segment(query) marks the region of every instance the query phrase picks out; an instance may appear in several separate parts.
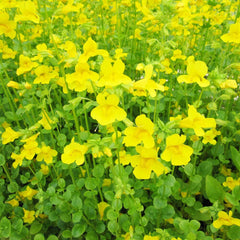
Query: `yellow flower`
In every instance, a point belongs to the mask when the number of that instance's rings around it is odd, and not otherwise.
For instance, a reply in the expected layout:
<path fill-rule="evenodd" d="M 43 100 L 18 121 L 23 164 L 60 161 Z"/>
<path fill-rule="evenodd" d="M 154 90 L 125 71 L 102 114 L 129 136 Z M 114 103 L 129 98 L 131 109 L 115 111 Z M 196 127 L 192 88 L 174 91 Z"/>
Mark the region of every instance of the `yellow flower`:
<path fill-rule="evenodd" d="M 70 90 L 74 90 L 78 92 L 81 92 L 87 89 L 90 91 L 88 92 L 93 92 L 92 88 L 92 84 L 91 81 L 95 82 L 96 81 L 99 79 L 99 75 L 95 72 L 90 70 L 89 64 L 86 62 L 79 62 L 75 67 L 75 72 L 71 74 L 67 74 L 66 76 L 66 80 L 68 85 L 68 87 Z"/>
<path fill-rule="evenodd" d="M 110 59 L 105 59 L 102 64 L 101 67 L 101 73 L 102 77 L 99 80 L 97 84 L 97 86 L 101 87 L 105 86 L 107 88 L 111 88 L 117 86 L 121 84 L 127 84 L 131 83 L 131 79 L 127 76 L 123 74 L 124 72 L 125 66 L 123 62 L 119 59 L 116 60 L 112 66 L 111 61 Z"/>
<path fill-rule="evenodd" d="M 2 50 L 2 57 L 3 59 L 7 59 L 11 58 L 14 59 L 16 54 L 18 53 L 15 51 L 14 51 L 6 46 L 4 46 L 4 48 Z"/>
<path fill-rule="evenodd" d="M 32 200 L 33 196 L 35 196 L 38 192 L 38 191 L 33 189 L 28 186 L 27 187 L 25 191 L 19 192 L 20 197 L 24 199 L 27 198 L 28 200 Z"/>
<path fill-rule="evenodd" d="M 9 204 L 13 207 L 19 206 L 19 201 L 15 199 L 13 199 L 6 202 L 7 203 Z"/>
<path fill-rule="evenodd" d="M 222 35 L 221 38 L 224 42 L 227 42 L 240 43 L 240 22 L 238 22 L 236 23 L 231 25 L 230 28 L 229 33 Z"/>
<path fill-rule="evenodd" d="M 216 122 L 214 118 L 205 118 L 204 116 L 197 112 L 193 105 L 189 105 L 188 113 L 188 117 L 180 121 L 179 126 L 181 128 L 193 128 L 196 135 L 199 136 L 203 136 L 204 134 L 203 128 L 215 128 L 216 126 Z"/>
<path fill-rule="evenodd" d="M 16 23 L 13 21 L 9 21 L 9 17 L 8 13 L 1 11 L 0 12 L 0 35 L 5 34 L 5 36 L 10 37 L 11 39 L 15 38 L 16 34 L 16 30 L 15 32 L 16 27 Z"/>
<path fill-rule="evenodd" d="M 31 1 L 20 1 L 22 2 L 18 3 L 18 6 L 20 10 L 21 14 L 19 14 L 15 16 L 15 20 L 16 22 L 23 21 L 31 21 L 35 23 L 39 23 L 40 19 L 40 18 L 37 11 L 35 3 Z"/>
<path fill-rule="evenodd" d="M 45 65 L 40 65 L 42 66 L 38 66 L 34 71 L 37 76 L 34 80 L 33 84 L 49 84 L 50 80 L 54 78 L 58 77 L 58 73 L 57 72 L 52 70 L 52 67 L 49 67 Z"/>
<path fill-rule="evenodd" d="M 24 158 L 24 154 L 22 154 L 22 153 L 18 155 L 19 154 L 13 153 L 11 154 L 11 158 L 15 160 L 12 165 L 14 169 L 15 168 L 16 170 L 17 167 L 22 165 L 22 162 Z"/>
<path fill-rule="evenodd" d="M 239 186 L 240 184 L 240 178 L 237 179 L 239 180 L 236 180 L 231 177 L 227 177 L 226 180 L 227 181 L 223 183 L 223 186 L 227 187 L 232 190 L 237 186 Z"/>
<path fill-rule="evenodd" d="M 35 141 L 37 137 L 40 134 L 38 133 L 26 139 L 22 140 L 21 141 L 21 142 L 25 142 L 25 144 L 23 146 L 23 150 L 21 152 L 26 159 L 31 160 L 32 160 L 36 153 L 37 154 L 38 154 L 40 150 L 38 147 L 38 143 Z"/>
<path fill-rule="evenodd" d="M 23 219 L 24 223 L 29 223 L 30 224 L 35 220 L 35 216 L 33 215 L 35 215 L 35 211 L 29 211 L 23 208 L 24 214 Z"/>
<path fill-rule="evenodd" d="M 214 138 L 221 133 L 218 131 L 215 130 L 217 129 L 212 129 L 204 133 L 202 142 L 205 144 L 209 143 L 208 142 L 213 145 L 217 144 L 216 143 L 216 140 Z"/>
<path fill-rule="evenodd" d="M 40 171 L 45 175 L 47 175 L 49 172 L 49 167 L 47 165 L 41 164 L 41 168 Z"/>
<path fill-rule="evenodd" d="M 151 173 L 153 170 L 156 174 L 158 176 L 169 171 L 168 170 L 158 159 L 157 154 L 157 150 L 154 148 L 149 148 L 147 149 L 141 146 L 136 146 L 136 151 L 141 155 L 132 156 L 131 163 L 131 164 L 134 168 L 133 175 L 138 179 L 149 179 L 151 175 Z"/>
<path fill-rule="evenodd" d="M 45 110 L 43 110 L 42 113 L 42 119 L 37 122 L 42 125 L 44 128 L 44 129 L 49 130 L 51 129 L 51 125 L 49 125 L 53 123 L 53 122 L 47 114 Z"/>
<path fill-rule="evenodd" d="M 155 236 L 145 235 L 143 240 L 159 240 L 160 239 L 159 236 Z"/>
<path fill-rule="evenodd" d="M 112 123 L 116 121 L 116 120 L 120 121 L 124 120 L 127 116 L 127 114 L 122 108 L 118 107 L 119 99 L 115 94 L 107 95 L 109 94 L 105 92 L 103 93 L 99 93 L 96 99 L 99 105 L 100 106 L 95 107 L 91 112 L 91 117 L 99 122 L 99 124 L 103 125 L 107 125 Z"/>
<path fill-rule="evenodd" d="M 107 51 L 106 50 L 98 49 L 97 44 L 92 38 L 88 38 L 87 42 L 83 45 L 83 53 L 84 54 L 80 55 L 79 62 L 87 62 L 87 60 L 91 57 L 98 55 L 103 55 L 101 56 L 107 57 L 109 55 Z"/>
<path fill-rule="evenodd" d="M 121 48 L 115 50 L 115 54 L 114 58 L 116 59 L 125 58 L 127 55 L 127 53 L 123 53 L 123 49 Z"/>
<path fill-rule="evenodd" d="M 133 83 L 133 87 L 129 90 L 134 94 L 132 95 L 141 96 L 147 96 L 147 92 L 151 97 L 155 97 L 156 95 L 156 90 L 159 90 L 163 92 L 165 90 L 163 85 L 160 84 L 156 82 L 151 79 L 153 71 L 153 67 L 150 63 L 149 65 L 145 66 L 144 71 L 145 69 L 145 77 L 141 80 L 137 81 Z"/>
<path fill-rule="evenodd" d="M 143 114 L 140 114 L 135 120 L 137 127 L 130 126 L 128 127 L 124 130 L 124 134 L 126 135 L 123 140 L 123 142 L 127 147 L 130 146 L 136 146 L 142 142 L 144 143 L 145 148 L 150 148 L 154 147 L 155 143 L 153 138 L 152 135 L 154 131 L 154 125 L 152 121 Z"/>
<path fill-rule="evenodd" d="M 177 49 L 173 51 L 173 56 L 171 58 L 172 61 L 177 61 L 175 60 L 180 59 L 185 60 L 186 58 L 186 56 L 184 55 L 182 55 L 182 51 L 178 49 Z"/>
<path fill-rule="evenodd" d="M 38 154 L 36 160 L 39 161 L 45 161 L 45 163 L 49 164 L 53 163 L 52 162 L 53 157 L 57 156 L 57 151 L 53 149 L 52 149 L 48 146 L 43 145 Z"/>
<path fill-rule="evenodd" d="M 15 131 L 10 127 L 8 127 L 4 130 L 6 131 L 2 133 L 2 144 L 4 144 L 4 145 L 10 142 L 14 142 L 13 141 L 21 136 L 21 133 Z"/>
<path fill-rule="evenodd" d="M 196 61 L 192 59 L 191 61 L 188 61 L 187 70 L 188 75 L 182 75 L 177 78 L 177 80 L 179 83 L 183 82 L 188 83 L 192 83 L 196 82 L 200 87 L 205 87 L 209 86 L 210 82 L 206 79 L 204 77 L 208 72 L 208 68 L 204 61 Z"/>
<path fill-rule="evenodd" d="M 14 81 L 10 81 L 7 83 L 7 87 L 10 87 L 16 89 L 20 89 L 20 87 L 21 87 L 19 83 Z"/>
<path fill-rule="evenodd" d="M 19 68 L 17 70 L 17 75 L 20 75 L 28 72 L 32 70 L 32 68 L 36 67 L 38 64 L 34 62 L 32 62 L 30 58 L 26 56 L 22 55 L 20 55 L 19 60 Z"/>
<path fill-rule="evenodd" d="M 186 165 L 190 161 L 190 157 L 193 153 L 193 149 L 189 146 L 183 144 L 185 141 L 187 136 L 183 135 L 174 134 L 166 138 L 166 148 L 161 155 L 161 158 L 166 161 L 171 161 L 172 165 L 177 166 Z"/>
<path fill-rule="evenodd" d="M 81 165 L 83 164 L 85 160 L 85 156 L 84 156 L 88 149 L 89 148 L 85 145 L 81 145 L 73 140 L 75 139 L 73 138 L 72 137 L 71 143 L 64 148 L 64 152 L 61 156 L 61 158 L 62 162 L 66 164 L 70 164 L 74 162 L 76 162 L 77 165 Z"/>
<path fill-rule="evenodd" d="M 59 47 L 67 51 L 68 57 L 71 58 L 75 58 L 77 55 L 76 45 L 71 41 L 66 41 L 65 44 L 64 44 Z"/>
<path fill-rule="evenodd" d="M 220 84 L 220 87 L 223 89 L 227 88 L 231 88 L 236 89 L 238 86 L 236 80 L 231 80 L 229 79 L 225 81 Z"/>
<path fill-rule="evenodd" d="M 218 219 L 213 222 L 213 226 L 216 228 L 221 228 L 223 225 L 228 226 L 235 225 L 240 226 L 240 219 L 234 218 L 232 216 L 232 211 L 229 211 L 229 215 L 225 212 L 224 211 L 220 211 L 218 214 Z"/>
<path fill-rule="evenodd" d="M 101 202 L 96 205 L 98 205 L 98 209 L 100 217 L 100 219 L 101 221 L 104 215 L 104 212 L 107 207 L 110 206 L 108 203 L 104 202 Z"/>

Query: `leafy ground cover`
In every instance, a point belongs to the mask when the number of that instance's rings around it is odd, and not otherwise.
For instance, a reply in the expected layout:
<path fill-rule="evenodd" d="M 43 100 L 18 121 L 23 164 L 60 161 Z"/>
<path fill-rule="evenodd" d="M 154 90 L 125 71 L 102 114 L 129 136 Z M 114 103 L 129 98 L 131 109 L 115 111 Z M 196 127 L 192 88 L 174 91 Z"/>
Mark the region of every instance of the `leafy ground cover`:
<path fill-rule="evenodd" d="M 239 151 L 240 131 L 239 73 L 240 67 L 240 4 L 238 0 L 181 0 L 177 1 L 145 0 L 89 0 L 36 0 L 30 1 L 0 0 L 0 78 L 1 83 L 0 126 L 1 141 L 0 146 L 0 238 L 14 240 L 28 239 L 41 240 L 72 239 L 175 240 L 239 239 L 240 233 L 240 155 Z"/>

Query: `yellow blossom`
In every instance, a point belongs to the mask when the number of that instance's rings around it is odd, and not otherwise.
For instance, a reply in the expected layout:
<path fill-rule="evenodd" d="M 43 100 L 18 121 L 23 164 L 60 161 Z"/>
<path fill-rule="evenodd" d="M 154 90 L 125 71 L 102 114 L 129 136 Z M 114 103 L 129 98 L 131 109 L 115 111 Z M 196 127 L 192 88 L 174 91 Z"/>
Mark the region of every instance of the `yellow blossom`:
<path fill-rule="evenodd" d="M 21 87 L 19 83 L 14 81 L 10 81 L 7 83 L 7 87 L 10 87 L 16 89 L 20 89 L 20 87 Z"/>
<path fill-rule="evenodd" d="M 53 122 L 47 114 L 45 110 L 42 110 L 42 119 L 37 122 L 39 123 L 45 128 L 43 129 L 50 130 L 52 128 L 51 125 Z"/>
<path fill-rule="evenodd" d="M 229 211 L 229 215 L 225 212 L 224 211 L 220 211 L 218 214 L 218 219 L 213 222 L 213 226 L 216 228 L 221 228 L 223 225 L 228 226 L 235 225 L 240 226 L 240 219 L 234 218 L 232 216 L 232 211 Z"/>
<path fill-rule="evenodd" d="M 45 65 L 40 65 L 42 66 L 38 66 L 34 71 L 37 76 L 34 80 L 33 84 L 49 84 L 50 80 L 54 78 L 58 77 L 58 73 L 55 71 L 53 71 L 52 67 L 49 67 Z"/>
<path fill-rule="evenodd" d="M 22 55 L 20 55 L 19 60 L 19 68 L 17 70 L 17 75 L 20 75 L 28 72 L 32 70 L 32 68 L 36 67 L 38 64 L 34 62 L 32 62 L 30 58 L 26 56 Z"/>
<path fill-rule="evenodd" d="M 92 82 L 96 82 L 99 78 L 99 75 L 95 72 L 90 70 L 89 64 L 86 62 L 78 62 L 78 63 L 75 67 L 75 72 L 71 74 L 67 74 L 66 76 L 66 80 L 68 85 L 68 87 L 70 90 L 74 90 L 78 92 L 81 92 L 87 89 L 88 89 L 89 92 L 93 92 L 92 87 Z"/>
<path fill-rule="evenodd" d="M 40 171 L 45 175 L 47 175 L 49 172 L 49 167 L 47 165 L 41 164 L 41 168 Z"/>
<path fill-rule="evenodd" d="M 177 61 L 175 60 L 180 59 L 185 60 L 186 58 L 186 56 L 182 55 L 182 51 L 178 49 L 177 49 L 173 51 L 173 56 L 171 58 L 172 61 Z"/>
<path fill-rule="evenodd" d="M 161 238 L 159 236 L 155 236 L 145 235 L 143 240 L 158 240 Z"/>
<path fill-rule="evenodd" d="M 21 142 L 25 142 L 25 144 L 23 146 L 23 150 L 21 152 L 26 159 L 31 160 L 32 160 L 36 153 L 37 154 L 38 154 L 40 150 L 38 147 L 38 143 L 35 141 L 37 137 L 40 134 L 38 133 L 26 139 L 21 140 Z"/>
<path fill-rule="evenodd" d="M 85 156 L 84 156 L 88 149 L 89 148 L 85 145 L 82 145 L 74 141 L 74 138 L 72 138 L 71 143 L 64 148 L 64 152 L 61 156 L 61 158 L 62 162 L 66 164 L 70 164 L 74 162 L 76 162 L 77 165 L 81 165 L 83 164 L 85 160 Z"/>
<path fill-rule="evenodd" d="M 30 224 L 35 220 L 35 216 L 33 215 L 35 215 L 35 211 L 29 211 L 23 208 L 24 214 L 23 219 L 24 223 L 29 223 Z"/>
<path fill-rule="evenodd" d="M 214 138 L 221 133 L 218 131 L 215 130 L 217 129 L 211 129 L 204 133 L 202 142 L 205 144 L 209 143 L 213 145 L 217 144 L 216 143 L 216 140 Z"/>
<path fill-rule="evenodd" d="M 193 128 L 196 135 L 199 136 L 203 136 L 204 134 L 203 128 L 215 128 L 216 126 L 216 122 L 214 118 L 205 118 L 204 116 L 197 112 L 193 105 L 189 105 L 188 113 L 188 117 L 180 121 L 179 126 L 181 128 Z"/>
<path fill-rule="evenodd" d="M 98 209 L 100 217 L 100 220 L 104 219 L 103 218 L 105 209 L 109 206 L 111 206 L 107 203 L 105 202 L 101 202 L 96 205 L 98 205 Z"/>
<path fill-rule="evenodd" d="M 57 151 L 53 149 L 52 149 L 48 146 L 43 145 L 42 147 L 41 147 L 36 159 L 38 161 L 43 161 L 48 164 L 51 164 L 53 159 L 53 157 L 57 156 Z"/>
<path fill-rule="evenodd" d="M 83 46 L 83 53 L 84 54 L 80 55 L 79 62 L 86 62 L 89 58 L 97 55 L 101 55 L 105 57 L 107 57 L 109 55 L 107 51 L 106 50 L 98 49 L 97 44 L 92 38 L 88 38 L 88 39 L 84 45 Z"/>
<path fill-rule="evenodd" d="M 222 35 L 221 38 L 224 42 L 227 42 L 240 43 L 240 22 L 237 22 L 237 23 L 230 25 L 230 28 L 229 33 Z"/>
<path fill-rule="evenodd" d="M 16 23 L 14 21 L 10 21 L 9 18 L 9 17 L 8 13 L 1 11 L 0 12 L 0 35 L 4 34 L 6 36 L 11 38 L 11 39 L 15 38 L 16 34 L 16 30 L 15 32 L 16 27 Z"/>
<path fill-rule="evenodd" d="M 39 17 L 35 3 L 31 1 L 20 1 L 20 4 L 19 2 L 18 6 L 20 10 L 21 14 L 17 14 L 15 17 L 15 21 L 17 22 L 22 21 L 31 21 L 35 23 L 39 23 L 40 19 L 40 17 Z"/>
<path fill-rule="evenodd" d="M 101 76 L 102 76 L 99 80 L 97 84 L 97 86 L 101 87 L 105 86 L 107 88 L 111 88 L 117 86 L 121 84 L 127 84 L 131 83 L 131 79 L 128 76 L 124 75 L 124 71 L 125 67 L 124 63 L 119 59 L 116 60 L 112 66 L 112 64 L 110 59 L 105 59 L 102 64 L 101 67 Z"/>
<path fill-rule="evenodd" d="M 156 174 L 158 176 L 169 171 L 168 170 L 158 159 L 157 154 L 157 150 L 154 148 L 149 148 L 147 149 L 141 146 L 137 146 L 136 149 L 139 154 L 132 157 L 131 162 L 131 164 L 134 168 L 133 175 L 138 179 L 149 179 L 151 175 L 151 173 L 153 170 Z"/>
<path fill-rule="evenodd" d="M 21 153 L 21 154 L 12 153 L 11 156 L 11 158 L 15 160 L 12 165 L 14 169 L 15 168 L 16 170 L 17 167 L 22 165 L 22 162 L 24 158 L 24 154 Z"/>
<path fill-rule="evenodd" d="M 239 178 L 236 180 L 231 177 L 227 177 L 226 180 L 227 181 L 223 183 L 223 186 L 227 187 L 232 190 L 237 186 L 240 186 L 240 178 Z"/>
<path fill-rule="evenodd" d="M 19 138 L 22 134 L 19 132 L 14 131 L 11 127 L 8 127 L 4 130 L 6 131 L 2 133 L 2 144 L 4 144 L 4 145 L 14 141 L 15 139 Z"/>
<path fill-rule="evenodd" d="M 122 108 L 118 107 L 119 100 L 118 96 L 114 95 L 115 94 L 107 95 L 109 94 L 105 92 L 103 93 L 99 93 L 96 99 L 99 105 L 100 106 L 95 107 L 91 112 L 91 117 L 99 122 L 99 124 L 103 125 L 107 125 L 112 123 L 116 121 L 116 120 L 121 121 L 126 118 L 127 114 Z"/>
<path fill-rule="evenodd" d="M 173 134 L 173 135 L 167 137 L 166 142 L 166 148 L 161 155 L 161 158 L 166 161 L 171 161 L 172 165 L 176 166 L 187 165 L 190 160 L 191 155 L 193 154 L 193 149 L 189 146 L 182 144 L 185 142 L 186 138 L 186 136 L 184 135 Z"/>
<path fill-rule="evenodd" d="M 35 196 L 38 192 L 38 191 L 33 189 L 28 186 L 27 187 L 25 191 L 19 192 L 20 197 L 24 199 L 27 198 L 28 200 L 32 200 L 33 196 Z"/>
<path fill-rule="evenodd" d="M 19 201 L 15 199 L 13 199 L 6 202 L 6 203 L 10 204 L 12 207 L 16 207 L 19 206 Z"/>
<path fill-rule="evenodd" d="M 208 68 L 204 61 L 196 61 L 192 59 L 191 61 L 188 61 L 187 70 L 188 75 L 182 75 L 177 78 L 177 80 L 179 83 L 183 82 L 188 83 L 192 83 L 196 82 L 200 87 L 206 87 L 210 85 L 210 82 L 206 79 L 204 77 L 208 72 Z"/>
<path fill-rule="evenodd" d="M 144 70 L 145 72 L 145 77 L 142 79 L 133 83 L 133 86 L 130 90 L 130 92 L 137 96 L 147 96 L 147 92 L 151 97 L 155 97 L 156 95 L 156 90 L 159 90 L 163 92 L 165 90 L 163 85 L 160 84 L 151 79 L 153 72 L 153 67 L 150 63 L 149 65 L 145 66 Z"/>
<path fill-rule="evenodd" d="M 140 114 L 142 115 L 137 116 L 135 120 L 137 127 L 130 126 L 128 127 L 124 130 L 124 134 L 126 135 L 123 140 L 123 143 L 125 143 L 125 146 L 136 146 L 141 143 L 143 142 L 145 148 L 150 148 L 154 147 L 155 143 L 153 138 L 152 135 L 154 131 L 154 125 L 152 121 L 148 118 L 147 118 L 145 114 Z"/>
<path fill-rule="evenodd" d="M 229 88 L 236 89 L 238 86 L 236 80 L 232 80 L 228 79 L 229 80 L 226 80 L 220 84 L 220 86 L 222 89 Z"/>

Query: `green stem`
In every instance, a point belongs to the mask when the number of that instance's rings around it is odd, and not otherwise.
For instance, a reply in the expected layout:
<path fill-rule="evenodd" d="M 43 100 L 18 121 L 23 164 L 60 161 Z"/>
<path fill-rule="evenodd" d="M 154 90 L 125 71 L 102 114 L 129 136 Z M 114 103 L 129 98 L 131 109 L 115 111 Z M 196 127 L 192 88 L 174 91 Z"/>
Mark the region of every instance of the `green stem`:
<path fill-rule="evenodd" d="M 6 164 L 5 164 L 2 166 L 10 183 L 12 182 L 12 180 L 9 173 L 8 168 L 7 169 Z"/>

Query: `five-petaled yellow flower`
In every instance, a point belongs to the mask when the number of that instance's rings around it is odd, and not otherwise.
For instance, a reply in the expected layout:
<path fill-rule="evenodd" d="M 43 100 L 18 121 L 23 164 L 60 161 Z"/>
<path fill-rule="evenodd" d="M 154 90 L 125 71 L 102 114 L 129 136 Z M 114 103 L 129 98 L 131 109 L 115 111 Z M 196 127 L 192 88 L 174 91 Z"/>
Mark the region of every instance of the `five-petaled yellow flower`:
<path fill-rule="evenodd" d="M 180 121 L 179 126 L 181 128 L 192 128 L 197 136 L 202 136 L 204 135 L 204 131 L 203 128 L 215 128 L 216 126 L 216 122 L 214 118 L 205 118 L 204 115 L 201 114 L 197 112 L 197 111 L 193 105 L 189 105 L 188 113 L 188 117 Z"/>
<path fill-rule="evenodd" d="M 191 59 L 188 61 L 187 70 L 187 75 L 182 75 L 177 78 L 177 80 L 179 83 L 183 82 L 188 83 L 192 83 L 196 82 L 200 87 L 206 87 L 210 85 L 210 82 L 206 79 L 204 77 L 208 72 L 208 68 L 204 61 L 195 61 L 193 58 L 189 57 Z"/>
<path fill-rule="evenodd" d="M 107 125 L 112 123 L 116 121 L 116 120 L 120 121 L 124 120 L 127 116 L 127 114 L 123 109 L 118 106 L 119 100 L 118 96 L 117 96 L 113 94 L 109 95 L 109 94 L 105 92 L 103 93 L 98 94 L 97 99 L 96 99 L 99 106 L 95 107 L 91 112 L 91 117 L 99 122 L 99 124 L 103 125 Z"/>
<path fill-rule="evenodd" d="M 234 218 L 232 216 L 232 211 L 229 211 L 229 215 L 225 212 L 224 211 L 220 211 L 218 214 L 218 219 L 213 222 L 213 226 L 216 228 L 221 228 L 223 225 L 228 226 L 235 225 L 240 226 L 240 219 Z"/>
<path fill-rule="evenodd" d="M 138 179 L 149 179 L 151 175 L 151 173 L 153 170 L 156 174 L 158 176 L 169 171 L 168 170 L 158 159 L 157 153 L 157 149 L 153 148 L 149 149 L 150 148 L 147 149 L 141 146 L 137 146 L 136 149 L 139 154 L 132 157 L 131 162 L 131 164 L 134 168 L 133 172 L 134 176 Z"/>
<path fill-rule="evenodd" d="M 187 165 L 190 160 L 191 155 L 193 154 L 193 150 L 191 147 L 184 144 L 183 143 L 185 142 L 186 138 L 186 136 L 184 135 L 173 134 L 173 135 L 167 137 L 166 142 L 166 148 L 161 155 L 161 158 L 166 161 L 171 161 L 172 165 L 176 166 Z"/>
<path fill-rule="evenodd" d="M 77 165 L 81 165 L 84 163 L 85 159 L 85 153 L 87 152 L 88 148 L 86 145 L 82 145 L 74 141 L 74 138 L 72 138 L 71 143 L 64 148 L 64 152 L 61 156 L 62 162 L 66 164 L 70 164 L 74 162 L 76 162 Z"/>
<path fill-rule="evenodd" d="M 152 121 L 143 114 L 140 114 L 135 120 L 137 127 L 130 126 L 125 129 L 124 134 L 126 135 L 123 140 L 123 143 L 125 143 L 125 146 L 136 146 L 141 143 L 143 142 L 145 148 L 150 148 L 154 147 L 155 143 L 153 138 L 152 135 L 154 131 L 154 125 Z"/>

